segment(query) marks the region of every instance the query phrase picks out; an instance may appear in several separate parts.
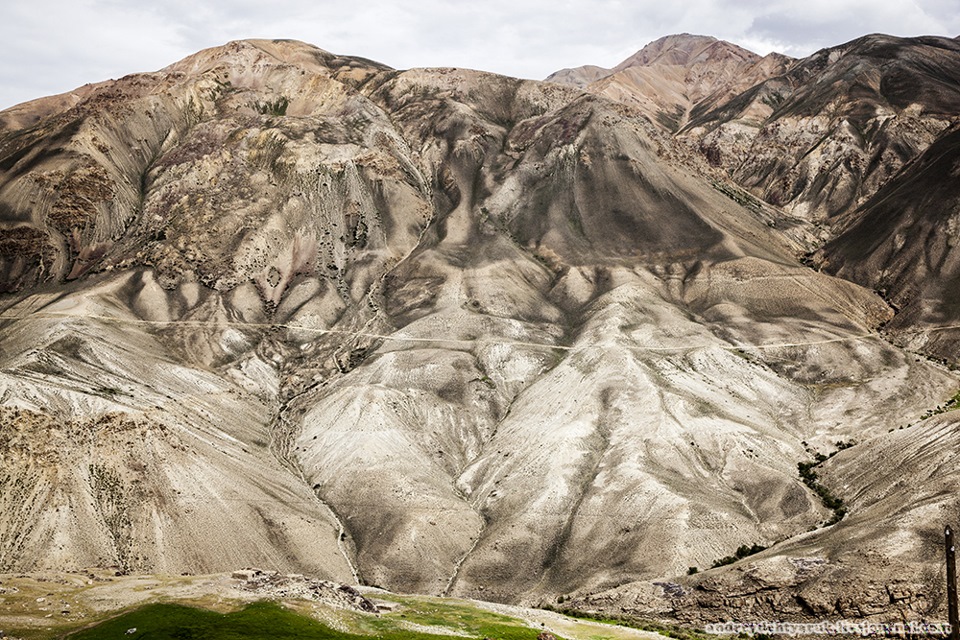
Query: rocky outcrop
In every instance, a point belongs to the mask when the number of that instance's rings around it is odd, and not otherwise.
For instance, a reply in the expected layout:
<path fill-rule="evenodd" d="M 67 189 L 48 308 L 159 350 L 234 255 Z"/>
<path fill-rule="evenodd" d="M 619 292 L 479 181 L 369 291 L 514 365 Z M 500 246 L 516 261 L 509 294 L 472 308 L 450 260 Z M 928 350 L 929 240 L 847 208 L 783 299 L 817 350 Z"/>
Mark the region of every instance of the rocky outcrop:
<path fill-rule="evenodd" d="M 239 589 L 256 594 L 260 598 L 274 600 L 304 600 L 322 603 L 333 607 L 377 614 L 378 610 L 376 605 L 351 586 L 304 576 L 300 574 L 281 574 L 275 571 L 251 568 L 232 572 L 231 577 L 240 582 Z"/>

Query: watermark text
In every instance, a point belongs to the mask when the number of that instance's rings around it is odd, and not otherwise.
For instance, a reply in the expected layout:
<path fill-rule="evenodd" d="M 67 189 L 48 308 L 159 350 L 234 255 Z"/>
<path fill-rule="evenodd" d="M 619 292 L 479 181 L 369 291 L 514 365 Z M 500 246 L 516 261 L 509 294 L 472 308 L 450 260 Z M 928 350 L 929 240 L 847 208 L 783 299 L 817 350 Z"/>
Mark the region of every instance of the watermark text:
<path fill-rule="evenodd" d="M 704 629 L 708 634 L 723 635 L 739 635 L 744 634 L 750 636 L 759 634 L 772 635 L 803 636 L 809 635 L 828 636 L 893 637 L 923 636 L 942 637 L 950 636 L 950 623 L 927 622 L 902 622 L 888 623 L 860 621 L 783 622 L 778 621 L 740 622 L 727 622 L 707 624 Z"/>

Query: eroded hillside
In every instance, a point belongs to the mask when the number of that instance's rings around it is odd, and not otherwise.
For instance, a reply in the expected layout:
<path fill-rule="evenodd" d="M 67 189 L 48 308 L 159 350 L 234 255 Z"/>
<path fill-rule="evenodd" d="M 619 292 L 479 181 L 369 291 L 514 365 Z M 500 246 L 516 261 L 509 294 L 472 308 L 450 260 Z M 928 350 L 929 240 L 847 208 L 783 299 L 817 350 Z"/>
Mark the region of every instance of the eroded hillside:
<path fill-rule="evenodd" d="M 702 36 L 669 36 L 652 43 L 611 70 L 565 70 L 547 78 L 556 82 L 583 85 L 587 91 L 636 105 L 691 153 L 686 157 L 715 176 L 715 186 L 760 214 L 770 205 L 780 213 L 768 216 L 768 223 L 779 227 L 808 250 L 807 262 L 882 293 L 898 315 L 886 325 L 887 337 L 928 355 L 957 365 L 957 326 L 960 322 L 953 296 L 956 270 L 948 248 L 956 244 L 954 176 L 956 126 L 960 115 L 960 47 L 956 38 L 932 37 L 902 38 L 872 34 L 795 61 L 773 53 L 762 59 L 729 43 Z M 646 80 L 629 85 L 620 79 L 625 72 Z M 666 117 L 675 109 L 675 122 Z"/>
<path fill-rule="evenodd" d="M 765 212 L 742 207 L 679 159 L 676 144 L 636 108 L 564 87 L 451 69 L 397 70 L 290 41 L 243 41 L 199 53 L 161 71 L 94 85 L 80 94 L 30 102 L 0 114 L 2 330 L 0 334 L 0 396 L 4 405 L 0 566 L 7 570 L 68 569 L 112 563 L 130 571 L 220 571 L 251 564 L 416 592 L 527 602 L 677 576 L 755 542 L 793 555 L 798 535 L 823 541 L 816 557 L 850 580 L 830 586 L 838 595 L 863 587 L 840 563 L 843 540 L 861 530 L 855 515 L 824 529 L 833 514 L 798 475 L 797 464 L 844 441 L 871 442 L 953 396 L 959 384 L 951 371 L 889 344 L 877 330 L 894 312 L 877 293 L 799 264 L 806 247 Z"/>

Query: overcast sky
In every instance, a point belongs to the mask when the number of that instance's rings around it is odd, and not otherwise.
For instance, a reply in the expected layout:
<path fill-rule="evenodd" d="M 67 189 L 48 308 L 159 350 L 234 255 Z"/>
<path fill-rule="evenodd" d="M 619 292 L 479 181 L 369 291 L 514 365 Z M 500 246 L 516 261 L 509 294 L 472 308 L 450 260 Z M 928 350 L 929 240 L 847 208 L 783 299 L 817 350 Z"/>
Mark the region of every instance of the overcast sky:
<path fill-rule="evenodd" d="M 611 67 L 657 37 L 679 32 L 713 35 L 762 54 L 775 50 L 799 57 L 868 33 L 960 35 L 960 0 L 571 0 L 498 0 L 390 2 L 383 0 L 284 0 L 224 0 L 214 3 L 197 0 L 4 0 L 0 32 L 0 109 L 37 97 L 68 91 L 83 84 L 161 68 L 200 49 L 246 37 L 299 39 L 333 52 L 368 57 L 397 68 L 448 66 L 475 68 L 537 80 L 560 68 L 590 64 Z"/>

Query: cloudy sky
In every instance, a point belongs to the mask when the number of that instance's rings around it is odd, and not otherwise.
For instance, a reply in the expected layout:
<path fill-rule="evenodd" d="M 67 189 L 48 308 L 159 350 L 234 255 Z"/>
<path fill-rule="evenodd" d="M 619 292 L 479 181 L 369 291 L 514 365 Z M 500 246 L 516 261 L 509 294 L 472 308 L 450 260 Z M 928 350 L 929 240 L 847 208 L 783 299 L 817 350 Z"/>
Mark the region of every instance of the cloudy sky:
<path fill-rule="evenodd" d="M 798 57 L 867 33 L 960 35 L 960 2 L 956 0 L 571 0 L 499 0 L 391 2 L 384 0 L 285 0 L 282 4 L 265 0 L 224 0 L 214 3 L 201 0 L 5 0 L 0 31 L 0 109 L 36 97 L 67 91 L 84 83 L 119 77 L 132 72 L 155 70 L 200 49 L 235 39 L 254 37 L 300 39 L 333 52 L 368 57 L 400 69 L 421 66 L 452 66 L 476 68 L 527 78 L 542 78 L 559 68 L 589 64 L 612 66 L 659 36 L 683 32 L 717 36 L 762 54 L 775 50 Z"/>

